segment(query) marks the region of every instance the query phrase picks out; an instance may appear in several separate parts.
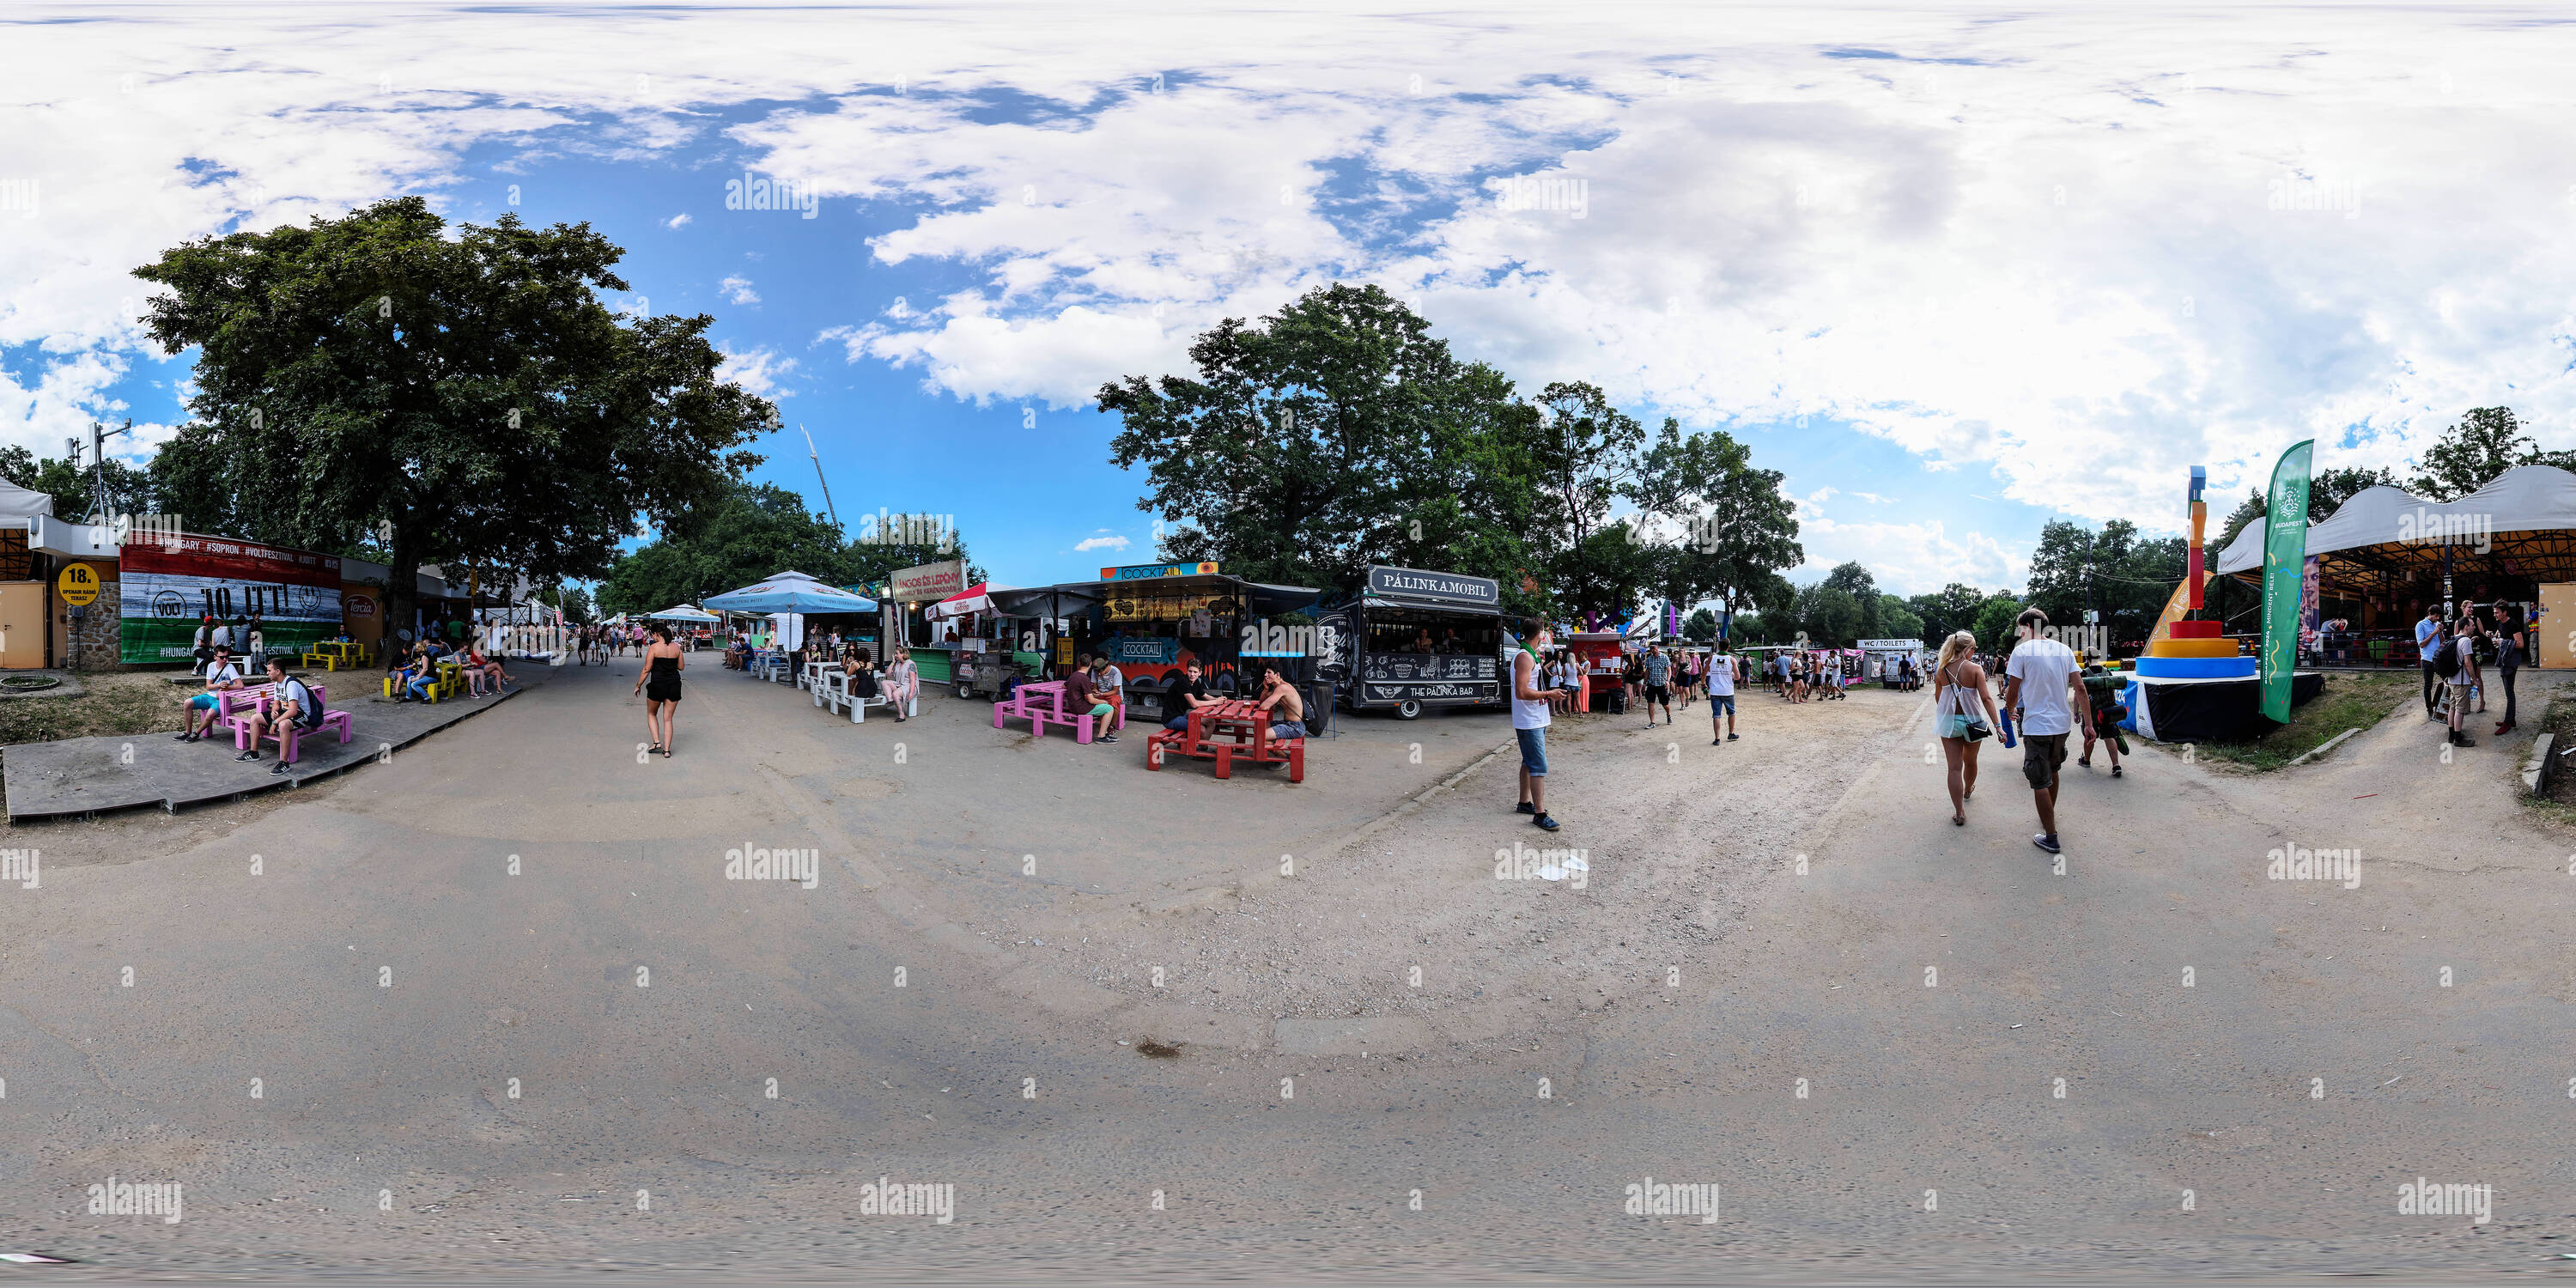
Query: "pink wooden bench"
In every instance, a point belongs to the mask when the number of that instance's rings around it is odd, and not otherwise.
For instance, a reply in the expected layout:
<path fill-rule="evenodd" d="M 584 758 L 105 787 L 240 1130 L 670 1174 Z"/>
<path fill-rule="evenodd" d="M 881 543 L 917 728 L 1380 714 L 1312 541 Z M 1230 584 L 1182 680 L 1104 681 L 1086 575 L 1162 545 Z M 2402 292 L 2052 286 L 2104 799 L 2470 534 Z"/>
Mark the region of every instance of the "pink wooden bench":
<path fill-rule="evenodd" d="M 250 750 L 250 718 L 270 695 L 275 685 L 262 684 L 241 689 L 222 691 L 218 694 L 218 721 L 233 730 L 237 751 Z M 323 718 L 313 732 L 336 731 L 342 744 L 351 742 L 350 712 L 328 708 L 326 686 L 307 682 L 306 686 L 316 704 L 323 708 Z M 289 724 L 267 728 L 262 740 L 279 743 L 281 760 L 289 765 L 298 761 L 301 734 L 307 731 Z"/>
<path fill-rule="evenodd" d="M 1003 728 L 1005 719 L 1029 719 L 1034 737 L 1042 737 L 1049 723 L 1061 724 L 1072 729 L 1078 743 L 1086 744 L 1092 741 L 1094 721 L 1087 711 L 1069 714 L 1066 709 L 1066 683 L 1062 681 L 1020 683 L 1011 696 L 994 705 L 994 728 Z M 1113 718 L 1113 728 L 1124 728 L 1124 709 L 1121 705 Z"/>

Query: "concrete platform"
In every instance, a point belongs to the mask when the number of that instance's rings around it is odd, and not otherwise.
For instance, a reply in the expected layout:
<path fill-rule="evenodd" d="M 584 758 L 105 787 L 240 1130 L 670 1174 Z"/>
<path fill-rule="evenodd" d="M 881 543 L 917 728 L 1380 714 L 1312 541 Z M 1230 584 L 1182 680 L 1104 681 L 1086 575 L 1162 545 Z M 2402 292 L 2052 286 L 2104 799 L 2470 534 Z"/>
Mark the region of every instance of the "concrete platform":
<path fill-rule="evenodd" d="M 197 743 L 175 742 L 176 728 L 128 737 L 96 737 L 16 745 L 0 750 L 0 784 L 5 784 L 7 817 L 12 821 L 91 814 L 154 805 L 172 812 L 186 806 L 234 800 L 256 792 L 311 782 L 378 759 L 517 695 L 519 688 L 500 698 L 460 698 L 435 704 L 397 703 L 379 696 L 380 672 L 315 673 L 311 678 L 329 691 L 328 708 L 351 713 L 351 739 L 345 744 L 328 734 L 307 738 L 299 745 L 299 760 L 285 775 L 276 774 L 273 744 L 257 762 L 237 761 L 228 732 Z M 553 668 L 528 659 L 508 663 L 512 678 L 528 688 L 544 686 Z"/>

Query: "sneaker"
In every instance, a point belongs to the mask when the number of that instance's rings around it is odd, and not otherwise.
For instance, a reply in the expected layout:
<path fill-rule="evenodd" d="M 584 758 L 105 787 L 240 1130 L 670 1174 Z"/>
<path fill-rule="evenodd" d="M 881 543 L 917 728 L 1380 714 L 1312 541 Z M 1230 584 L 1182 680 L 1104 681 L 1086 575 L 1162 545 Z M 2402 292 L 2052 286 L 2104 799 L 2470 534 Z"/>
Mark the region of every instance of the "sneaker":
<path fill-rule="evenodd" d="M 2455 745 L 2465 748 L 2476 746 L 2475 740 L 2463 733 L 2456 736 Z"/>
<path fill-rule="evenodd" d="M 236 756 L 236 762 L 256 761 L 260 757 L 260 753 L 255 749 L 242 752 Z"/>
<path fill-rule="evenodd" d="M 1738 740 L 1740 735 L 1731 732 L 1726 735 L 1727 740 Z"/>
<path fill-rule="evenodd" d="M 1552 832 L 1558 830 L 1559 826 L 1558 822 L 1548 815 L 1544 814 L 1536 814 L 1532 820 L 1534 825 L 1544 830 Z"/>
<path fill-rule="evenodd" d="M 272 775 L 283 775 L 288 773 L 292 767 L 290 764 L 282 761 L 271 769 Z"/>
<path fill-rule="evenodd" d="M 1107 743 L 1115 743 L 1119 741 L 1117 734 L 1109 734 L 1095 740 Z M 897 718 L 899 723 L 901 718 Z"/>
<path fill-rule="evenodd" d="M 2123 777 L 2123 766 L 2116 764 L 2112 766 L 2111 772 L 2113 777 L 2118 778 Z"/>
<path fill-rule="evenodd" d="M 1712 738 L 1712 745 L 1722 745 L 1723 738 Z"/>
<path fill-rule="evenodd" d="M 2055 834 L 2038 833 L 2033 835 L 2032 840 L 2033 844 L 2044 851 L 2053 854 L 2061 853 L 2061 848 Z"/>
<path fill-rule="evenodd" d="M 1515 807 L 1516 812 L 1535 815 L 1537 811 L 1533 804 L 1527 801 L 1521 801 Z"/>
<path fill-rule="evenodd" d="M 173 739 L 180 742 L 191 742 L 199 740 L 200 735 L 193 732 L 184 732 Z"/>

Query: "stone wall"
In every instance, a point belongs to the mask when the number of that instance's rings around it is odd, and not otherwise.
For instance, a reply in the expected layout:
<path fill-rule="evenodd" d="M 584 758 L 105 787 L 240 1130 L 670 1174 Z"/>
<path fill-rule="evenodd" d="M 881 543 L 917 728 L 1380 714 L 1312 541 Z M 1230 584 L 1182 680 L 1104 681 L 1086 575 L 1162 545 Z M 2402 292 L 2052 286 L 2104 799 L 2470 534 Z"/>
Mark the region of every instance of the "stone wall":
<path fill-rule="evenodd" d="M 99 598 L 89 606 L 85 619 L 68 627 L 70 646 L 68 655 L 55 658 L 56 666 L 69 670 L 108 671 L 124 669 L 120 661 L 119 585 L 114 581 L 102 582 Z M 68 615 L 69 610 L 56 600 L 55 612 Z"/>

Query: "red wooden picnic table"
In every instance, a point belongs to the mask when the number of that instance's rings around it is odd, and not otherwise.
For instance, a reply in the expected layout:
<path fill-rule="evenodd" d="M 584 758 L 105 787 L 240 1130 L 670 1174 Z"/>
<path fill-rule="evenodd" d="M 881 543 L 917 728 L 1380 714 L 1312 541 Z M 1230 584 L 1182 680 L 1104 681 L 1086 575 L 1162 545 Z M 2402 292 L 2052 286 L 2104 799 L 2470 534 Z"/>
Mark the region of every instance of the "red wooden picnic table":
<path fill-rule="evenodd" d="M 1167 753 L 1214 760 L 1216 778 L 1230 778 L 1232 765 L 1238 758 L 1253 764 L 1288 764 L 1292 783 L 1302 782 L 1305 738 L 1274 739 L 1270 732 L 1272 713 L 1261 711 L 1255 701 L 1231 699 L 1196 707 L 1188 713 L 1186 729 L 1158 731 L 1148 739 L 1147 769 L 1159 771 Z"/>

